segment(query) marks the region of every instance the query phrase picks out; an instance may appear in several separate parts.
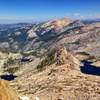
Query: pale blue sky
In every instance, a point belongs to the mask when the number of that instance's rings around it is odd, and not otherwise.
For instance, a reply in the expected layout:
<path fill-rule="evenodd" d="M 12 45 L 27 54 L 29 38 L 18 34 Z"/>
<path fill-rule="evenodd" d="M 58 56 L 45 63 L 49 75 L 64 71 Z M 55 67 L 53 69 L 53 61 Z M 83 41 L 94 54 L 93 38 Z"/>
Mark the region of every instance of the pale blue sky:
<path fill-rule="evenodd" d="M 20 21 L 26 22 L 24 21 L 39 20 L 45 20 L 50 19 L 63 17 L 67 17 L 67 16 L 71 18 L 100 18 L 100 0 L 0 0 L 0 22 L 12 21 L 11 22 L 17 21 L 21 22 Z"/>

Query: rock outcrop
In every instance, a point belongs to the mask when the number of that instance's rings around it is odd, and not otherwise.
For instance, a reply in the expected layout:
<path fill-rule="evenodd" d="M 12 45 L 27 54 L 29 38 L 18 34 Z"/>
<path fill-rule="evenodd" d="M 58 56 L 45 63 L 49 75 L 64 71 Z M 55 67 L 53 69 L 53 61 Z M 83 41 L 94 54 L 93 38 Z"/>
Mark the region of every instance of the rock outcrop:
<path fill-rule="evenodd" d="M 65 47 L 61 47 L 59 48 L 58 48 L 56 52 L 55 57 L 57 64 L 58 65 L 66 64 L 73 65 L 80 65 L 81 64 L 79 60 L 72 55 L 72 54 L 67 51 Z"/>
<path fill-rule="evenodd" d="M 17 94 L 9 85 L 7 81 L 1 80 L 0 81 L 0 100 L 19 100 Z"/>

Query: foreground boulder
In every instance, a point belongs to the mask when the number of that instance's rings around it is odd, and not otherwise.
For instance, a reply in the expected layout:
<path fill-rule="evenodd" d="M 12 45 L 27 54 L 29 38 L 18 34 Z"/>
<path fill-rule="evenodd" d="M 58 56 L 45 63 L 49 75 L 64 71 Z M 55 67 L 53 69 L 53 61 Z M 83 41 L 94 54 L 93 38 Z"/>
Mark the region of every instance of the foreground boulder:
<path fill-rule="evenodd" d="M 0 81 L 0 100 L 19 100 L 17 96 L 17 94 L 9 85 L 7 81 L 1 80 Z"/>

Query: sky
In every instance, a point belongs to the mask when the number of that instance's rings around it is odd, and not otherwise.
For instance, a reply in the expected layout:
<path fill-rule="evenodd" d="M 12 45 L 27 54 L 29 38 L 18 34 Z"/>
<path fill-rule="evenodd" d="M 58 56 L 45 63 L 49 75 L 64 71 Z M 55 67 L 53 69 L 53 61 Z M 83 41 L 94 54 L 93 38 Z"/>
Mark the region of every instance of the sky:
<path fill-rule="evenodd" d="M 80 19 L 78 18 L 83 19 L 96 18 L 100 18 L 100 0 L 0 0 L 0 23 L 13 22 L 23 22 L 27 21 L 27 22 L 35 20 L 33 21 L 37 21 L 46 20 L 52 19 L 66 17 Z"/>

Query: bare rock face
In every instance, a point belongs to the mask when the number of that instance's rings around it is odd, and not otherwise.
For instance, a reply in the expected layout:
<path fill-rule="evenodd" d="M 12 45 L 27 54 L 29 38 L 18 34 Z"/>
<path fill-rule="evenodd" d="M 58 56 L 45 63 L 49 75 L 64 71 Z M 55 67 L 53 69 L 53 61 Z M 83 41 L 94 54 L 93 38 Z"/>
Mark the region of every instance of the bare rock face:
<path fill-rule="evenodd" d="M 55 26 L 55 30 L 59 32 L 63 27 L 68 25 L 73 22 L 73 21 L 67 18 L 63 18 L 63 19 L 56 20 L 51 23 Z"/>
<path fill-rule="evenodd" d="M 19 100 L 16 93 L 9 85 L 7 81 L 1 80 L 0 81 L 0 100 Z"/>
<path fill-rule="evenodd" d="M 67 51 L 65 47 L 60 47 L 62 48 L 58 48 L 58 51 L 57 49 L 55 56 L 57 66 L 58 65 L 67 64 L 71 66 L 73 66 L 73 68 L 77 68 L 77 69 L 79 68 L 75 66 L 80 66 L 81 64 L 79 60 L 70 53 Z"/>
<path fill-rule="evenodd" d="M 28 40 L 29 39 L 37 37 L 36 31 L 35 33 L 33 29 L 32 29 L 27 32 L 28 36 Z"/>

